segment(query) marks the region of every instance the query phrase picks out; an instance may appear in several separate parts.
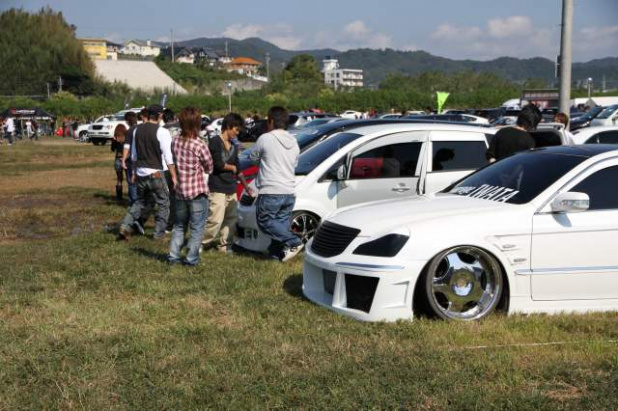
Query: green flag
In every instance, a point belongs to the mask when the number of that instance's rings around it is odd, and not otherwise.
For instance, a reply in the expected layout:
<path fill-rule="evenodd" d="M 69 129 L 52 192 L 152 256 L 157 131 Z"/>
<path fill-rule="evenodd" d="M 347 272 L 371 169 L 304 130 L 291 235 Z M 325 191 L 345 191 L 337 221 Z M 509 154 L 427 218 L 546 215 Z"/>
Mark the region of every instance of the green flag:
<path fill-rule="evenodd" d="M 451 93 L 445 92 L 436 92 L 437 96 L 437 113 L 440 114 L 445 103 L 450 94 Z"/>

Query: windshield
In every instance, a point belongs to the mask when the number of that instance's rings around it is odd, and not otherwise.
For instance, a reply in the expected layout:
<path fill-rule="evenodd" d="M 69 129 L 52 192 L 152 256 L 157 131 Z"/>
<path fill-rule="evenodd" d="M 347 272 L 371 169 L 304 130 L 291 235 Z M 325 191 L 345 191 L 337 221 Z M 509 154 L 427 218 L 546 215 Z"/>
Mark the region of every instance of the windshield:
<path fill-rule="evenodd" d="M 587 157 L 551 153 L 541 150 L 519 154 L 509 157 L 485 167 L 450 187 L 446 188 L 443 192 L 459 195 L 513 204 L 521 204 L 529 202 L 566 173 L 585 160 Z"/>
<path fill-rule="evenodd" d="M 299 156 L 298 163 L 296 169 L 296 175 L 307 175 L 325 160 L 340 149 L 363 135 L 353 133 L 341 133 L 328 138 L 314 147 L 306 151 Z"/>
<path fill-rule="evenodd" d="M 596 107 L 594 108 L 593 108 L 588 112 L 584 114 L 577 119 L 579 121 L 587 121 L 593 119 L 598 113 L 604 109 L 601 107 Z"/>
<path fill-rule="evenodd" d="M 599 119 L 606 119 L 610 117 L 618 108 L 618 106 L 611 106 L 609 107 L 608 107 L 600 113 L 597 117 Z"/>
<path fill-rule="evenodd" d="M 331 121 L 333 121 L 329 118 L 320 118 L 308 122 L 301 126 L 300 128 L 307 128 L 316 127 L 327 123 Z"/>

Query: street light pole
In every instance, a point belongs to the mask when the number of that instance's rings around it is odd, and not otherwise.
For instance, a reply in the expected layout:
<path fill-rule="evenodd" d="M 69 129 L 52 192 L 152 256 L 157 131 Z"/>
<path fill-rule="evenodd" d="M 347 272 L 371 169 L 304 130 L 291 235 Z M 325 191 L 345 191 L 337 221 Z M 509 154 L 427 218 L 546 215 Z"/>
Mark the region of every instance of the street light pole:
<path fill-rule="evenodd" d="M 571 82 L 572 58 L 572 32 L 573 10 L 573 0 L 563 0 L 562 15 L 561 51 L 560 74 L 560 82 L 559 105 L 560 112 L 569 113 L 570 109 Z"/>
<path fill-rule="evenodd" d="M 228 105 L 229 113 L 233 112 L 232 111 L 232 82 L 230 81 L 227 82 L 228 92 Z"/>
<path fill-rule="evenodd" d="M 587 86 L 588 96 L 588 100 L 590 100 L 591 96 L 591 91 L 593 79 L 590 76 L 587 80 Z"/>

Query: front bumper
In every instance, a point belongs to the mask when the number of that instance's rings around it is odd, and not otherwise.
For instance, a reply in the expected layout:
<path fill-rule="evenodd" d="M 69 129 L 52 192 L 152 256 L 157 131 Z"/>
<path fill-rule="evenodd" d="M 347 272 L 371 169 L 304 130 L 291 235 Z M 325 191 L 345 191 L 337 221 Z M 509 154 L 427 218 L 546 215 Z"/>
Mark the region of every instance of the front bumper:
<path fill-rule="evenodd" d="M 257 224 L 255 201 L 252 206 L 246 205 L 238 204 L 237 215 L 237 236 L 235 240 L 236 245 L 246 250 L 262 253 L 266 253 L 271 242 L 271 238 L 260 231 Z"/>
<path fill-rule="evenodd" d="M 347 253 L 331 258 L 320 257 L 311 252 L 311 243 L 309 241 L 303 265 L 303 293 L 310 301 L 339 313 L 364 321 L 393 321 L 413 318 L 413 299 L 416 282 L 426 263 L 425 261 L 404 261 L 393 259 L 382 259 L 387 263 L 367 263 L 361 260 L 376 260 L 372 258 L 360 258 Z"/>

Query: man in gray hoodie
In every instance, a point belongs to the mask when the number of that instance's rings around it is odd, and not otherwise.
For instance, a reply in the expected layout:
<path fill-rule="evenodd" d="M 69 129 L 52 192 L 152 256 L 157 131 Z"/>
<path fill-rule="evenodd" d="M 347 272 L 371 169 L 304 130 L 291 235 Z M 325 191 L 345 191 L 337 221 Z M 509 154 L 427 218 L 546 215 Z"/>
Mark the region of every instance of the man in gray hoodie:
<path fill-rule="evenodd" d="M 297 141 L 287 130 L 289 119 L 289 112 L 284 107 L 272 107 L 268 113 L 268 132 L 259 137 L 255 145 L 256 149 L 250 157 L 255 161 L 259 161 L 259 171 L 256 181 L 256 186 L 258 190 L 258 197 L 256 205 L 257 223 L 260 230 L 272 239 L 269 249 L 269 253 L 272 258 L 285 262 L 294 257 L 303 247 L 302 241 L 290 229 L 293 208 L 295 201 L 294 189 L 295 185 L 295 169 L 300 151 Z"/>

